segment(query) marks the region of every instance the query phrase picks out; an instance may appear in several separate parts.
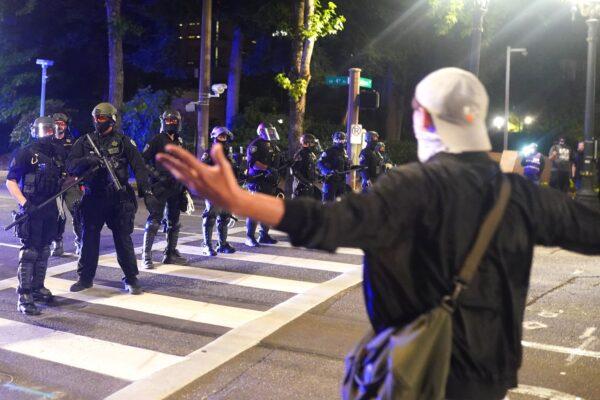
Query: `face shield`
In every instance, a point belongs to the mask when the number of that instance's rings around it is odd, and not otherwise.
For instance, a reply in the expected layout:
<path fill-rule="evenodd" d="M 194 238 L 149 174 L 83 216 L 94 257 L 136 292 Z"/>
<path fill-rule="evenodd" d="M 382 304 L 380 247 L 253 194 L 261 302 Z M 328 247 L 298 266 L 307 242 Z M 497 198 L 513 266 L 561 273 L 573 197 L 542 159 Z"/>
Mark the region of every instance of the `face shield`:
<path fill-rule="evenodd" d="M 276 141 L 280 140 L 280 138 L 277 131 L 275 127 L 271 126 L 267 127 L 262 127 L 259 131 L 259 136 L 265 140 L 268 141 Z"/>
<path fill-rule="evenodd" d="M 54 121 L 50 118 L 44 117 L 40 117 L 34 121 L 31 127 L 31 136 L 35 139 L 41 139 L 45 137 L 51 137 L 56 133 Z"/>

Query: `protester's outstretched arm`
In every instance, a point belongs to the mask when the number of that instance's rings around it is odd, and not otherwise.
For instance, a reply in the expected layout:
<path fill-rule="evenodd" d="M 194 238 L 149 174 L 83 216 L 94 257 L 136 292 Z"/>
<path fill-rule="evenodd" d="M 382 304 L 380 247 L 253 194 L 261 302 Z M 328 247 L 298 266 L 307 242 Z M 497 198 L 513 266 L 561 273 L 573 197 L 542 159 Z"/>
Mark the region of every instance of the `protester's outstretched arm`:
<path fill-rule="evenodd" d="M 272 226 L 278 226 L 284 214 L 284 202 L 278 198 L 257 193 L 252 194 L 242 189 L 238 184 L 231 166 L 224 155 L 221 144 L 215 144 L 211 151 L 211 156 L 214 162 L 213 166 L 206 165 L 198 160 L 189 152 L 178 146 L 166 145 L 166 153 L 158 153 L 157 160 L 161 163 L 178 179 L 184 183 L 187 187 L 195 193 L 210 200 L 214 204 L 230 211 L 237 215 L 248 217 Z"/>

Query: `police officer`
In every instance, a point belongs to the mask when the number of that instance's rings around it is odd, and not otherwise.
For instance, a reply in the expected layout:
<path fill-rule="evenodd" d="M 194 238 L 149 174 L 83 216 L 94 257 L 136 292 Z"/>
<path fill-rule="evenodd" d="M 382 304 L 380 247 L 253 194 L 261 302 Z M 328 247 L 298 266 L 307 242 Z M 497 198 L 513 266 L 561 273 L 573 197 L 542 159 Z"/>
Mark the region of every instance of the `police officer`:
<path fill-rule="evenodd" d="M 79 186 L 75 186 L 63 195 L 62 199 L 72 217 L 73 225 L 73 230 L 75 237 L 74 243 L 76 255 L 80 253 L 81 245 L 81 221 L 79 209 L 82 195 L 83 194 Z M 54 122 L 56 132 L 52 138 L 54 144 L 64 149 L 66 159 L 75 141 L 70 132 L 68 115 L 62 113 L 56 113 L 51 116 Z M 57 234 L 52 243 L 51 256 L 61 256 L 64 252 L 63 239 L 66 223 L 66 213 L 61 213 L 59 218 Z"/>
<path fill-rule="evenodd" d="M 350 164 L 346 150 L 346 133 L 339 131 L 332 134 L 333 145 L 323 152 L 317 164 L 324 178 L 322 202 L 333 201 L 338 197 L 344 195 L 346 188 L 344 172 L 350 170 Z"/>
<path fill-rule="evenodd" d="M 359 159 L 359 164 L 365 168 L 361 171 L 362 185 L 362 189 L 363 193 L 367 191 L 370 186 L 374 183 L 377 177 L 381 172 L 381 164 L 382 158 L 376 150 L 376 146 L 379 141 L 379 134 L 374 131 L 367 131 L 365 135 L 366 147 L 360 152 Z"/>
<path fill-rule="evenodd" d="M 180 230 L 180 211 L 187 209 L 188 201 L 187 191 L 184 186 L 174 179 L 171 174 L 155 161 L 156 154 L 165 151 L 166 144 L 183 145 L 183 140 L 179 135 L 182 129 L 181 116 L 178 111 L 166 110 L 160 117 L 161 126 L 159 134 L 154 136 L 145 146 L 142 155 L 150 172 L 151 189 L 158 201 L 155 208 L 149 210 L 149 215 L 145 227 L 142 256 L 144 269 L 154 269 L 152 257 L 152 246 L 164 215 L 166 224 L 167 242 L 162 262 L 169 264 L 187 265 L 187 261 L 176 249 Z"/>
<path fill-rule="evenodd" d="M 19 204 L 21 211 L 14 216 L 18 217 L 24 213 L 29 213 L 30 217 L 16 227 L 16 233 L 22 244 L 19 255 L 19 261 L 17 273 L 19 284 L 17 290 L 18 295 L 17 310 L 26 315 L 39 315 L 40 311 L 33 301 L 51 302 L 53 297 L 51 292 L 44 287 L 44 283 L 52 239 L 56 236 L 58 220 L 58 209 L 55 201 L 36 211 L 36 206 L 60 192 L 62 170 L 60 164 L 63 159 L 62 149 L 52 144 L 52 137 L 55 133 L 53 120 L 49 117 L 38 117 L 31 126 L 31 134 L 36 141 L 16 151 L 9 168 L 6 185 L 11 195 Z"/>
<path fill-rule="evenodd" d="M 228 211 L 217 207 L 207 200 L 205 203 L 205 210 L 203 213 L 203 233 L 204 239 L 203 254 L 210 256 L 216 256 L 217 252 L 230 254 L 235 252 L 235 248 L 227 242 L 228 226 L 232 216 Z M 231 165 L 237 178 L 239 171 L 239 167 L 232 150 L 227 144 L 233 141 L 234 137 L 233 133 L 223 126 L 215 126 L 211 132 L 210 136 L 214 144 L 221 143 L 223 147 L 224 153 Z M 217 224 L 218 238 L 218 245 L 215 251 L 212 245 L 212 234 L 215 223 L 215 220 Z M 212 159 L 208 150 L 202 156 L 201 161 L 209 165 L 213 165 Z"/>
<path fill-rule="evenodd" d="M 281 159 L 281 151 L 275 142 L 279 140 L 279 136 L 276 129 L 272 124 L 260 123 L 257 128 L 257 137 L 248 145 L 247 152 L 248 174 L 247 188 L 252 192 L 258 192 L 272 195 L 276 195 L 279 178 L 279 170 Z M 257 223 L 251 219 L 247 219 L 246 224 L 246 231 L 247 237 L 245 244 L 251 247 L 256 247 L 260 244 L 274 244 L 278 242 L 268 234 L 269 227 L 263 224 L 260 224 L 259 236 L 258 243 L 255 238 L 255 234 Z"/>
<path fill-rule="evenodd" d="M 375 149 L 376 153 L 380 159 L 381 167 L 381 173 L 385 173 L 389 171 L 389 170 L 393 168 L 393 165 L 386 150 L 386 147 L 384 142 L 380 141 L 376 144 Z"/>
<path fill-rule="evenodd" d="M 81 136 L 76 142 L 67 160 L 67 169 L 71 174 L 79 176 L 86 171 L 96 166 L 102 167 L 84 181 L 84 194 L 81 205 L 83 226 L 82 235 L 82 249 L 77 271 L 79 276 L 78 281 L 69 290 L 76 292 L 92 287 L 98 263 L 101 228 L 105 223 L 112 232 L 118 261 L 125 275 L 122 280 L 126 291 L 132 294 L 141 294 L 142 291 L 137 279 L 138 269 L 131 236 L 137 204 L 134 191 L 128 182 L 130 166 L 134 173 L 140 194 L 143 195 L 149 209 L 156 205 L 157 201 L 150 190 L 147 169 L 134 141 L 116 130 L 117 110 L 111 103 L 100 103 L 93 109 L 92 114 L 95 131 L 87 135 Z M 90 139 L 113 168 L 116 177 L 122 186 L 122 190 L 118 191 L 105 164 L 96 154 Z"/>
<path fill-rule="evenodd" d="M 313 134 L 305 134 L 300 137 L 301 147 L 294 156 L 291 167 L 294 178 L 293 188 L 294 187 L 293 197 L 315 197 L 316 188 L 315 183 L 317 179 L 317 171 L 316 166 L 317 158 L 315 154 L 321 151 L 317 140 Z"/>
<path fill-rule="evenodd" d="M 543 155 L 537 150 L 537 144 L 533 142 L 527 150 L 527 154 L 521 159 L 521 164 L 524 168 L 524 176 L 529 180 L 535 184 L 539 186 L 541 175 L 543 171 L 545 164 L 545 159 Z"/>

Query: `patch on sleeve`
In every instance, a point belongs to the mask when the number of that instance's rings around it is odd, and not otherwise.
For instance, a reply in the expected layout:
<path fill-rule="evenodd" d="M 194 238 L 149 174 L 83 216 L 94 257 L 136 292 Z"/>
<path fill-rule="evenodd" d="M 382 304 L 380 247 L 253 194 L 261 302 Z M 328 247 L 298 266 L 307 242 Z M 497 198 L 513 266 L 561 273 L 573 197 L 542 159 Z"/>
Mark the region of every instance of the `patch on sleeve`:
<path fill-rule="evenodd" d="M 130 137 L 130 141 L 131 143 L 134 147 L 138 147 L 137 146 L 136 142 L 132 139 Z"/>
<path fill-rule="evenodd" d="M 254 146 L 250 146 L 250 153 L 253 154 L 257 152 L 258 148 L 256 145 L 252 145 Z"/>
<path fill-rule="evenodd" d="M 12 158 L 11 162 L 10 163 L 9 168 L 13 168 L 16 164 L 16 158 Z"/>

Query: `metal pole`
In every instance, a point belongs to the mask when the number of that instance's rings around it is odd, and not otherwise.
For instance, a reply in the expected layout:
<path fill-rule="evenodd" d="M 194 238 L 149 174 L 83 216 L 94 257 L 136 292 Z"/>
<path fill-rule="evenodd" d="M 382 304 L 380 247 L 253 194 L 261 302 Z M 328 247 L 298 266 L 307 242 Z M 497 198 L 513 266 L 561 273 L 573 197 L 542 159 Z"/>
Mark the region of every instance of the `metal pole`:
<path fill-rule="evenodd" d="M 197 136 L 195 152 L 198 159 L 207 147 L 208 140 L 209 108 L 210 73 L 211 59 L 211 44 L 212 22 L 212 0 L 203 0 L 202 7 L 201 44 L 199 68 L 199 108 L 197 126 Z"/>
<path fill-rule="evenodd" d="M 504 122 L 504 134 L 503 149 L 504 151 L 508 150 L 508 139 L 509 117 L 510 79 L 511 52 L 511 47 L 508 45 L 506 55 L 506 66 L 505 89 L 505 99 Z"/>
<path fill-rule="evenodd" d="M 477 76 L 479 75 L 480 65 L 481 47 L 483 28 L 483 22 L 486 9 L 479 5 L 475 0 L 473 18 L 473 24 L 471 38 L 471 42 L 469 66 L 470 71 Z"/>
<path fill-rule="evenodd" d="M 584 128 L 584 164 L 582 174 L 582 185 L 577 194 L 577 199 L 588 206 L 598 209 L 600 205 L 597 196 L 593 191 L 594 183 L 593 155 L 595 120 L 595 98 L 596 76 L 597 39 L 599 19 L 591 18 L 586 21 L 588 28 L 588 35 L 587 39 L 588 43 L 587 66 L 586 93 L 586 98 Z"/>
<path fill-rule="evenodd" d="M 352 144 L 351 133 L 352 125 L 358 124 L 359 118 L 359 109 L 358 98 L 360 91 L 360 80 L 361 68 L 350 68 L 348 78 L 348 86 L 347 123 L 347 148 L 348 156 L 352 164 L 354 165 L 358 163 L 359 154 L 361 150 L 361 144 Z M 355 190 L 356 172 L 347 175 L 347 183 Z"/>
<path fill-rule="evenodd" d="M 46 84 L 48 76 L 47 75 L 47 67 L 44 63 L 42 66 L 41 88 L 40 110 L 40 116 L 44 116 L 45 112 L 45 108 L 46 88 Z"/>

